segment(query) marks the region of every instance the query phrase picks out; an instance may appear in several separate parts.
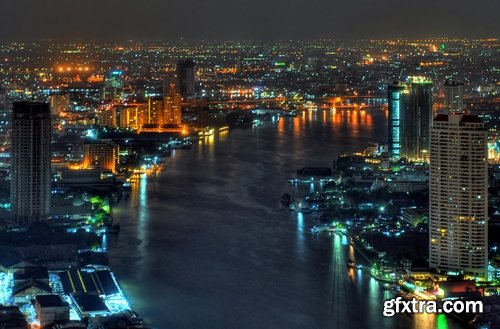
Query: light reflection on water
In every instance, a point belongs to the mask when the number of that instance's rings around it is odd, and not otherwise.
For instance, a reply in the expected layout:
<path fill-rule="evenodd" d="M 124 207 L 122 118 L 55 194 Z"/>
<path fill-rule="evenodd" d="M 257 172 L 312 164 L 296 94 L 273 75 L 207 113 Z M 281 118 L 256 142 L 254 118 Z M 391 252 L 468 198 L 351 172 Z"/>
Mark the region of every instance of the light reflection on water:
<path fill-rule="evenodd" d="M 133 186 L 130 200 L 122 202 L 114 215 L 121 225 L 120 235 L 109 237 L 110 264 L 131 300 L 132 306 L 156 328 L 239 328 L 243 329 L 264 328 L 364 328 L 396 329 L 437 327 L 435 319 L 425 314 L 419 322 L 406 315 L 390 318 L 382 317 L 382 307 L 385 294 L 380 283 L 371 278 L 368 273 L 357 270 L 347 270 L 346 262 L 348 258 L 361 262 L 345 237 L 310 234 L 309 228 L 316 223 L 315 215 L 291 213 L 280 205 L 281 195 L 286 192 L 299 193 L 300 187 L 290 188 L 288 179 L 294 177 L 297 169 L 306 166 L 329 166 L 339 153 L 358 151 L 370 141 L 384 141 L 386 135 L 385 112 L 317 110 L 303 112 L 301 116 L 265 122 L 261 127 L 235 131 L 203 139 L 190 150 L 177 150 L 175 156 L 167 159 L 167 171 L 156 177 L 149 177 L 138 186 Z"/>

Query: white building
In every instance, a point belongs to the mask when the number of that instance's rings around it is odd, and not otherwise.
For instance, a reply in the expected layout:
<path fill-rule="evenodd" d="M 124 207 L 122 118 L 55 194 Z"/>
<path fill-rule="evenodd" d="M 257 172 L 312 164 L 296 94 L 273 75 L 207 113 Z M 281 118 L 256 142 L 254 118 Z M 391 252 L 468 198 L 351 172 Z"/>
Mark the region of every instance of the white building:
<path fill-rule="evenodd" d="M 439 114 L 434 120 L 431 130 L 430 161 L 430 216 L 429 220 L 430 248 L 430 267 L 445 271 L 461 271 L 480 276 L 486 275 L 488 261 L 487 252 L 487 198 L 487 132 L 481 119 L 475 116 L 460 114 Z"/>

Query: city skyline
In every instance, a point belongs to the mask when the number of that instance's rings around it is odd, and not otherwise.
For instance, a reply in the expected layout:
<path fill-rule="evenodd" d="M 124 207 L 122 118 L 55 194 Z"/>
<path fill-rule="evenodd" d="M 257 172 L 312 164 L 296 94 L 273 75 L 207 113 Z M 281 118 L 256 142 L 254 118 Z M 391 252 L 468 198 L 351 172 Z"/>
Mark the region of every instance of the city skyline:
<path fill-rule="evenodd" d="M 320 0 L 262 1 L 59 0 L 0 0 L 0 103 L 0 328 L 162 329 L 173 328 L 302 329 L 306 328 L 395 329 L 500 329 L 500 134 L 499 27 L 494 13 L 500 12 L 499 0 L 456 1 L 332 1 Z M 397 307 L 408 304 L 440 307 L 408 311 Z"/>
<path fill-rule="evenodd" d="M 426 0 L 413 3 L 391 0 L 381 3 L 365 0 L 355 2 L 341 1 L 323 1 L 317 0 L 312 3 L 301 0 L 288 1 L 285 6 L 281 0 L 267 1 L 260 0 L 251 2 L 218 0 L 199 2 L 194 0 L 167 2 L 156 0 L 149 0 L 145 2 L 108 0 L 104 2 L 96 0 L 67 2 L 58 0 L 40 2 L 29 0 L 3 0 L 0 5 L 5 14 L 0 21 L 0 40 L 33 39 L 41 38 L 92 39 L 113 41 L 135 39 L 153 39 L 176 40 L 180 38 L 191 40 L 211 39 L 218 40 L 275 40 L 332 38 L 341 40 L 371 38 L 422 38 L 446 36 L 453 37 L 497 37 L 500 33 L 500 27 L 497 21 L 496 13 L 500 12 L 500 2 L 492 0 L 482 0 L 474 2 L 459 0 L 434 1 Z M 24 21 L 38 21 L 42 23 L 33 30 L 29 24 L 18 24 Z"/>

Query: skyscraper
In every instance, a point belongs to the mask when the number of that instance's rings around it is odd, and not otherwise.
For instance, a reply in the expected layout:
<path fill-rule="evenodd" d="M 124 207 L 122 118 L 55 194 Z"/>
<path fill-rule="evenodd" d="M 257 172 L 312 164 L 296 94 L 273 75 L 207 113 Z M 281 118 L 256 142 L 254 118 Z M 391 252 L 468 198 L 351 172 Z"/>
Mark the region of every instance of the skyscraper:
<path fill-rule="evenodd" d="M 176 71 L 177 77 L 177 87 L 182 97 L 187 98 L 195 96 L 195 70 L 194 72 L 195 64 L 192 59 L 185 59 L 187 60 L 182 60 L 177 63 Z"/>
<path fill-rule="evenodd" d="M 395 159 L 399 159 L 401 156 L 401 139 L 400 135 L 401 123 L 401 115 L 405 105 L 403 93 L 405 93 L 406 85 L 399 82 L 394 82 L 393 84 L 388 86 L 388 104 L 389 108 L 388 132 L 389 140 L 388 144 L 389 154 L 391 158 Z"/>
<path fill-rule="evenodd" d="M 424 77 L 410 76 L 406 83 L 402 82 L 395 82 L 388 87 L 389 112 L 389 151 L 392 158 L 398 159 L 403 157 L 413 161 L 428 160 L 429 142 L 429 131 L 433 115 L 432 100 L 432 81 Z"/>
<path fill-rule="evenodd" d="M 169 93 L 172 83 L 175 87 L 176 83 L 176 79 L 175 74 L 170 72 L 166 72 L 162 80 L 162 96 L 165 97 Z"/>
<path fill-rule="evenodd" d="M 12 124 L 12 153 L 11 176 L 11 207 L 13 215 L 19 225 L 28 225 L 36 221 L 47 219 L 50 214 L 51 180 L 51 121 L 49 104 L 41 103 L 19 102 L 14 104 Z"/>
<path fill-rule="evenodd" d="M 238 57 L 236 61 L 236 74 L 242 74 L 243 72 L 243 58 L 239 57 Z"/>
<path fill-rule="evenodd" d="M 428 160 L 429 145 L 430 137 L 430 129 L 432 122 L 433 115 L 432 98 L 432 81 L 423 77 L 412 76 L 408 78 L 409 90 L 407 102 L 407 108 L 403 115 L 402 136 L 402 156 L 411 160 Z"/>
<path fill-rule="evenodd" d="M 487 188 L 487 132 L 481 119 L 476 116 L 460 114 L 441 114 L 435 117 L 431 133 L 430 164 L 430 217 L 429 221 L 430 249 L 430 267 L 448 271 L 462 271 L 483 277 L 487 271 L 488 257 L 487 253 L 488 239 L 487 234 L 488 224 L 487 203 L 488 199 Z"/>
<path fill-rule="evenodd" d="M 463 96 L 464 84 L 458 82 L 446 80 L 444 84 L 445 102 L 445 108 L 449 113 L 452 112 L 461 113 L 463 109 Z"/>

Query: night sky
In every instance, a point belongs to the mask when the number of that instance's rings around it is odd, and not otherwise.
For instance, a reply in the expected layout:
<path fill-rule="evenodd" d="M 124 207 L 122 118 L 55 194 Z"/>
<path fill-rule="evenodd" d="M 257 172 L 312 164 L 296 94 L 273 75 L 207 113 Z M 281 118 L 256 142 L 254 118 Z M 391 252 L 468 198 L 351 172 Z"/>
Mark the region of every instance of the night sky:
<path fill-rule="evenodd" d="M 47 38 L 87 38 L 107 40 L 120 40 L 140 38 L 174 40 L 179 38 L 194 39 L 259 39 L 263 40 L 284 39 L 315 39 L 325 37 L 339 39 L 400 37 L 408 38 L 445 36 L 472 37 L 497 37 L 500 33 L 500 0 L 276 0 L 61 0 L 0 0 L 0 40 Z"/>

